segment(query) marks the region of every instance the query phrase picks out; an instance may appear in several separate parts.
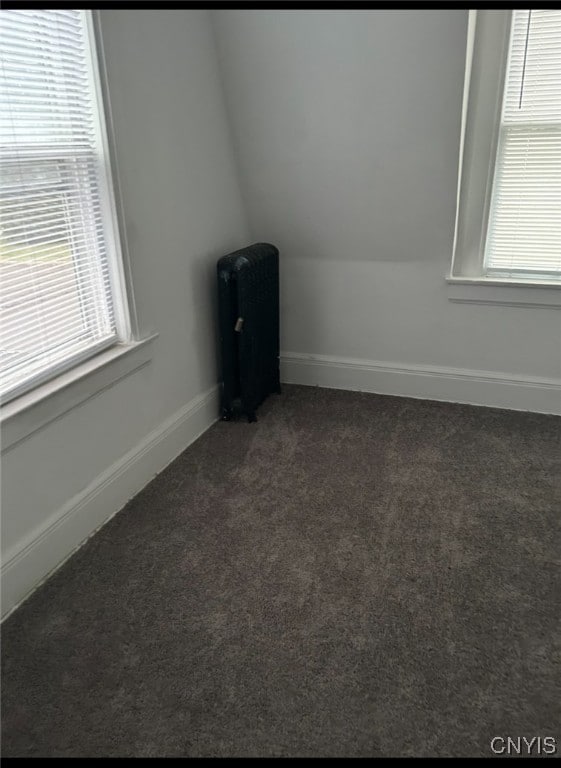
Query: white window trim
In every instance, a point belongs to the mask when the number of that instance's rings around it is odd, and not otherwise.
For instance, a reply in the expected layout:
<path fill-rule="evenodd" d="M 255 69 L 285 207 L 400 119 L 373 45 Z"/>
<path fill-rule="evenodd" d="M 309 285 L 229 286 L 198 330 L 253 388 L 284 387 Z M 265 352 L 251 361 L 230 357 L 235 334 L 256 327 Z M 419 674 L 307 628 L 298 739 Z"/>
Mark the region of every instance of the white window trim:
<path fill-rule="evenodd" d="M 99 10 L 91 10 L 87 13 L 89 44 L 97 56 L 98 67 L 94 73 L 94 83 L 101 116 L 105 129 L 102 133 L 101 138 L 104 156 L 107 161 L 107 171 L 106 178 L 109 186 L 107 198 L 110 202 L 110 215 L 106 218 L 111 221 L 114 236 L 113 241 L 118 249 L 114 279 L 120 293 L 121 300 L 127 315 L 116 320 L 121 343 L 130 343 L 140 339 L 141 335 L 133 286 L 133 281 L 124 214 L 124 206 L 115 147 L 116 147 L 114 126 L 108 81 L 105 55 Z"/>
<path fill-rule="evenodd" d="M 561 284 L 557 281 L 492 278 L 483 274 L 484 250 L 501 116 L 502 99 L 509 45 L 512 11 L 479 9 L 469 11 L 458 176 L 457 202 L 452 264 L 450 273 L 445 279 L 448 286 L 448 297 L 452 302 L 557 308 L 561 308 Z"/>
<path fill-rule="evenodd" d="M 116 211 L 116 200 L 114 192 L 114 182 L 109 150 L 108 131 L 106 116 L 109 106 L 101 85 L 101 62 L 100 47 L 97 43 L 92 11 L 82 10 L 86 31 L 85 39 L 90 80 L 97 108 L 95 124 L 96 142 L 101 149 L 105 164 L 104 173 L 100 174 L 102 217 L 103 222 L 115 322 L 118 340 L 123 343 L 130 343 L 132 339 L 131 326 L 128 307 L 126 283 L 124 273 L 119 224 Z"/>
<path fill-rule="evenodd" d="M 2 454 L 61 416 L 77 407 L 146 365 L 151 360 L 153 353 L 152 344 L 159 334 L 153 334 L 142 340 L 128 343 L 118 343 L 54 378 L 10 401 L 0 409 L 0 422 L 2 437 Z"/>
<path fill-rule="evenodd" d="M 99 10 L 85 11 L 87 20 L 88 44 L 97 56 L 98 67 L 91 70 L 102 123 L 99 136 L 107 162 L 106 189 L 108 208 L 108 247 L 111 251 L 112 289 L 120 293 L 119 300 L 114 302 L 119 339 L 89 353 L 65 366 L 58 375 L 53 375 L 0 406 L 1 453 L 5 452 L 48 424 L 146 365 L 153 356 L 153 343 L 158 336 L 156 332 L 141 333 L 134 295 L 131 265 L 124 218 L 124 208 L 115 149 L 115 140 Z"/>

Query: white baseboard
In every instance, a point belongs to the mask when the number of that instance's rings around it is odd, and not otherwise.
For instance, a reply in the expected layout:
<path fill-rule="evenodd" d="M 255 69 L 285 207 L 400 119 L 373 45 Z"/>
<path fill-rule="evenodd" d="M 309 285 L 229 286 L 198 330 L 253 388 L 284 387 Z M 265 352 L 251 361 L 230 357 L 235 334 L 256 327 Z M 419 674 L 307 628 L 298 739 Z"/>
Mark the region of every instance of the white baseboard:
<path fill-rule="evenodd" d="M 281 381 L 289 383 L 443 401 L 552 414 L 561 414 L 561 379 L 543 379 L 484 371 L 416 365 L 406 365 L 397 363 L 282 352 L 281 357 Z"/>
<path fill-rule="evenodd" d="M 2 566 L 2 612 L 4 618 L 25 599 L 59 567 L 92 535 L 111 518 L 156 475 L 214 423 L 219 418 L 219 392 L 216 386 L 193 399 L 151 433 L 140 443 L 101 474 L 82 492 L 71 499 L 39 528 L 32 532 L 26 541 L 6 553 Z"/>

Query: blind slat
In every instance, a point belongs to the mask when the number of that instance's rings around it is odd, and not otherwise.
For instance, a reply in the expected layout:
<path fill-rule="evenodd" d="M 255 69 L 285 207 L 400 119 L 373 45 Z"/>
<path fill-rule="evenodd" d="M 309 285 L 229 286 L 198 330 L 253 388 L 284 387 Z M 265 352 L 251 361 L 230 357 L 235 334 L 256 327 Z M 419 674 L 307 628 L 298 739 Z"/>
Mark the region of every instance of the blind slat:
<path fill-rule="evenodd" d="M 101 349 L 116 339 L 116 333 L 101 337 L 94 345 L 89 337 L 74 337 L 63 343 L 52 346 L 47 350 L 41 349 L 37 351 L 32 355 L 19 355 L 25 359 L 21 362 L 18 358 L 12 361 L 4 378 L 4 391 L 10 391 L 21 385 L 21 381 L 39 378 L 45 375 L 50 370 L 63 370 L 74 361 L 78 361 L 90 355 L 92 350 Z M 4 368 L 5 362 L 3 354 L 0 363 Z"/>

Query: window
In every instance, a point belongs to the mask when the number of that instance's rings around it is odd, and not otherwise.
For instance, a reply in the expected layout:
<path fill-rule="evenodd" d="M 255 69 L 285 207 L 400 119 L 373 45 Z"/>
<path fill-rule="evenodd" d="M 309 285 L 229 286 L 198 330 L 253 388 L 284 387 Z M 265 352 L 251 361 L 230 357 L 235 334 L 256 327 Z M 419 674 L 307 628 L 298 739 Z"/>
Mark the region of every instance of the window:
<path fill-rule="evenodd" d="M 128 336 L 128 322 L 125 304 L 115 215 L 90 11 L 66 10 L 4 10 L 0 12 L 0 357 L 1 395 L 5 402 Z"/>
<path fill-rule="evenodd" d="M 561 277 L 561 10 L 517 10 L 513 12 L 511 38 L 496 160 L 484 261 L 484 270 L 490 274 Z"/>
<path fill-rule="evenodd" d="M 460 167 L 460 180 L 452 278 L 509 282 L 509 284 L 561 286 L 561 10 L 532 10 L 492 11 L 470 11 Z"/>

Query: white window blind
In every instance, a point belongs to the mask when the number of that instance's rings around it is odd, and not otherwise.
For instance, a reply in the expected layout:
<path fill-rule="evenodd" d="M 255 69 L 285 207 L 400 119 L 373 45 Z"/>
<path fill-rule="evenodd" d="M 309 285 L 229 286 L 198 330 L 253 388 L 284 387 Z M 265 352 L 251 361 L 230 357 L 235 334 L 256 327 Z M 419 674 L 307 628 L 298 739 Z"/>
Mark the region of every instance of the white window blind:
<path fill-rule="evenodd" d="M 561 279 L 561 10 L 514 10 L 502 112 L 485 252 L 485 267 L 488 274 L 545 279 Z"/>
<path fill-rule="evenodd" d="M 0 353 L 1 395 L 5 401 L 114 342 L 117 336 L 111 286 L 108 247 L 112 234 L 110 221 L 112 213 L 101 131 L 103 127 L 96 95 L 96 63 L 90 43 L 87 12 L 79 10 L 0 10 Z"/>

